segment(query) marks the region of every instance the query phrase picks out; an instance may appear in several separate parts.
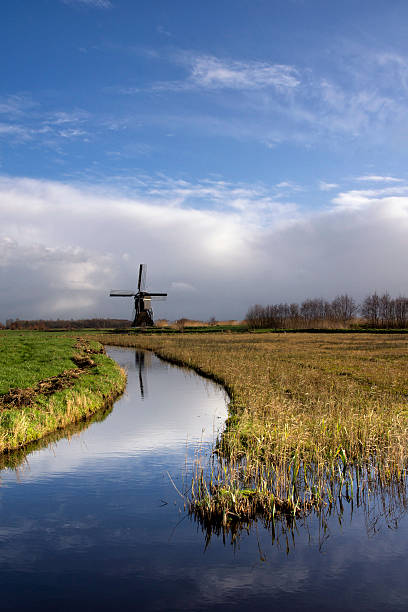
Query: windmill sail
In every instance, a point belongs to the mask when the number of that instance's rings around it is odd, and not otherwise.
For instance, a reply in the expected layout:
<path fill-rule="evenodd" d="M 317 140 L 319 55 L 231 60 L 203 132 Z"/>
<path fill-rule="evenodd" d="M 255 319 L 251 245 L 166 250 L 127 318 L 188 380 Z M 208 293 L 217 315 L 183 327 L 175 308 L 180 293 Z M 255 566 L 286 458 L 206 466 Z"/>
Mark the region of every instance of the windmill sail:
<path fill-rule="evenodd" d="M 138 292 L 143 292 L 145 288 L 146 280 L 146 268 L 147 268 L 146 264 L 140 264 L 139 268 L 138 283 Z"/>
<path fill-rule="evenodd" d="M 109 295 L 112 297 L 128 297 L 133 296 L 136 294 L 130 290 L 129 291 L 125 290 L 111 290 Z"/>

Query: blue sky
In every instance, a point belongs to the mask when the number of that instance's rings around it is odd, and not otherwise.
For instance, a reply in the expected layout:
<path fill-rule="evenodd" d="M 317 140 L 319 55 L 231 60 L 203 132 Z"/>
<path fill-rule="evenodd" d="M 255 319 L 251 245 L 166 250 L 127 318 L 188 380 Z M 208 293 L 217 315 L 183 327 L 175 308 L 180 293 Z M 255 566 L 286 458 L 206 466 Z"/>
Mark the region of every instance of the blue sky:
<path fill-rule="evenodd" d="M 406 31 L 408 5 L 402 1 L 237 0 L 199 1 L 61 0 L 5 0 L 0 6 L 0 298 L 0 321 L 7 317 L 128 316 L 128 304 L 105 297 L 110 287 L 133 286 L 139 261 L 148 263 L 151 289 L 170 291 L 168 303 L 159 306 L 158 315 L 170 317 L 242 317 L 251 303 L 299 300 L 314 296 L 330 298 L 347 290 L 359 299 L 372 290 L 408 293 L 405 277 L 408 179 L 407 169 L 408 53 Z"/>

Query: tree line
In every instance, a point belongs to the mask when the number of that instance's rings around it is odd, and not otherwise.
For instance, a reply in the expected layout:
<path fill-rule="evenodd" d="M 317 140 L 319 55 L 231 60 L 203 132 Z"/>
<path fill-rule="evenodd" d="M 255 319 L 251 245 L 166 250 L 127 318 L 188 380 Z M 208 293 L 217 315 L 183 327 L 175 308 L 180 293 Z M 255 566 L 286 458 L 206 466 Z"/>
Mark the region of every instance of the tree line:
<path fill-rule="evenodd" d="M 296 303 L 285 303 L 273 304 L 265 306 L 255 305 L 249 308 L 245 318 L 246 324 L 251 328 L 273 328 L 286 329 L 351 327 L 355 325 L 379 328 L 408 328 L 408 298 L 404 296 L 394 298 L 387 292 L 381 295 L 375 292 L 368 296 L 359 304 L 348 294 L 337 295 L 331 302 L 321 298 L 307 299 L 300 304 Z M 54 320 L 32 320 L 8 319 L 5 326 L 0 323 L 0 329 L 23 330 L 72 330 L 89 328 L 100 329 L 120 329 L 129 328 L 133 322 L 129 320 L 106 318 L 89 318 L 91 319 L 67 320 L 60 319 Z"/>
<path fill-rule="evenodd" d="M 5 327 L 0 324 L 0 328 L 14 330 L 37 330 L 41 331 L 54 330 L 72 330 L 89 328 L 96 329 L 119 329 L 131 327 L 131 321 L 127 320 L 108 318 L 89 318 L 91 319 L 67 320 L 58 319 L 56 320 L 33 320 L 7 319 Z"/>
<path fill-rule="evenodd" d="M 377 328 L 408 328 L 408 297 L 402 296 L 393 299 L 388 292 L 380 296 L 375 292 L 365 298 L 361 304 L 356 303 L 354 299 L 347 294 L 338 295 L 331 302 L 321 298 L 307 299 L 300 304 L 296 303 L 285 303 L 273 304 L 265 306 L 257 305 L 250 307 L 246 315 L 245 320 L 250 328 L 272 328 L 291 329 L 325 327 L 350 327 L 353 323 Z"/>

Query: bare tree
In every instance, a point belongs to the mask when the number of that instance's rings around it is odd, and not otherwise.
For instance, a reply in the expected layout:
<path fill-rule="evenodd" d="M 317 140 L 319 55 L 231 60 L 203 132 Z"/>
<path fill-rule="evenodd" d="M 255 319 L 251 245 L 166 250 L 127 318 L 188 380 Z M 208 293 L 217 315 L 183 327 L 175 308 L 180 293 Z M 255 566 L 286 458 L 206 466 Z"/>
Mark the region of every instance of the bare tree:
<path fill-rule="evenodd" d="M 358 310 L 358 305 L 355 303 L 354 299 L 347 294 L 343 294 L 335 297 L 331 304 L 332 314 L 333 319 L 337 321 L 341 321 L 345 323 L 350 321 L 354 317 Z"/>
<path fill-rule="evenodd" d="M 407 327 L 408 323 L 408 298 L 403 296 L 399 296 L 399 297 L 395 299 L 394 313 L 395 317 L 395 323 L 397 327 L 402 328 Z"/>
<path fill-rule="evenodd" d="M 250 327 L 267 328 L 306 328 L 334 326 L 339 324 L 348 325 L 359 312 L 370 326 L 377 327 L 396 327 L 401 328 L 408 327 L 408 297 L 402 296 L 393 299 L 387 291 L 381 297 L 376 292 L 366 297 L 360 307 L 349 294 L 338 295 L 330 302 L 320 298 L 306 299 L 300 306 L 296 303 L 286 304 L 288 303 L 273 304 L 265 306 L 257 305 L 251 307 L 246 316 L 246 321 Z"/>
<path fill-rule="evenodd" d="M 375 293 L 366 297 L 363 302 L 361 306 L 361 313 L 366 320 L 369 324 L 377 327 L 379 324 L 380 303 L 380 299 L 376 292 Z"/>
<path fill-rule="evenodd" d="M 388 292 L 385 292 L 379 299 L 379 323 L 381 327 L 393 327 L 395 323 L 395 303 Z"/>

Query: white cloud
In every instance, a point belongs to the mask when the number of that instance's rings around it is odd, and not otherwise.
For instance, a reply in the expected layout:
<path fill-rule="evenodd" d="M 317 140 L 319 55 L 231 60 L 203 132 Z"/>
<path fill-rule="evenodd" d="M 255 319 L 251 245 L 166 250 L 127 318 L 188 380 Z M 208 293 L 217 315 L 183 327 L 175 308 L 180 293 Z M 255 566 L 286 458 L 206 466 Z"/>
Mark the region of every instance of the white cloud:
<path fill-rule="evenodd" d="M 295 192 L 300 192 L 304 190 L 305 189 L 301 186 L 291 181 L 283 181 L 276 184 L 276 188 L 280 190 L 285 190 Z"/>
<path fill-rule="evenodd" d="M 396 98 L 371 87 L 366 89 L 354 86 L 352 83 L 342 86 L 325 81 L 315 86 L 314 92 L 309 91 L 316 101 L 316 108 L 308 106 L 307 99 L 296 100 L 296 104 L 292 111 L 306 126 L 307 122 L 312 126 L 318 127 L 331 135 L 344 134 L 357 138 L 364 136 L 371 141 L 376 140 L 383 142 L 386 134 L 392 132 L 392 127 L 400 122 L 406 113 L 406 105 Z"/>
<path fill-rule="evenodd" d="M 322 191 L 330 191 L 335 189 L 339 187 L 340 186 L 336 183 L 329 183 L 325 181 L 319 181 L 319 189 Z"/>
<path fill-rule="evenodd" d="M 346 290 L 359 298 L 372 289 L 408 294 L 405 265 L 408 254 L 408 193 L 391 193 L 395 186 L 380 190 L 343 191 L 333 198 L 331 210 L 309 213 L 278 203 L 278 210 L 271 214 L 269 209 L 275 205 L 274 199 L 258 186 L 236 185 L 221 181 L 204 181 L 195 185 L 187 181 L 164 179 L 141 182 L 133 195 L 125 197 L 113 192 L 112 187 L 78 186 L 24 179 L 3 178 L 0 182 L 0 224 L 2 237 L 0 259 L 1 321 L 7 317 L 112 316 L 130 317 L 132 306 L 129 300 L 113 300 L 108 297 L 110 288 L 135 286 L 138 263 L 148 263 L 148 287 L 154 291 L 169 291 L 168 301 L 157 303 L 156 316 L 175 319 L 184 316 L 195 318 L 241 318 L 252 303 L 299 300 L 318 295 L 331 297 Z M 244 202 L 242 207 L 228 205 L 228 200 Z"/>
<path fill-rule="evenodd" d="M 9 136 L 13 137 L 19 140 L 26 140 L 30 139 L 32 135 L 31 130 L 21 125 L 12 124 L 8 123 L 0 123 L 0 137 L 4 136 L 8 137 Z"/>
<path fill-rule="evenodd" d="M 377 182 L 394 183 L 398 183 L 403 182 L 403 179 L 398 178 L 389 176 L 371 175 L 366 175 L 355 178 L 358 181 Z"/>
<path fill-rule="evenodd" d="M 332 201 L 335 206 L 335 209 L 340 210 L 359 210 L 370 205 L 371 203 L 370 192 L 367 193 L 363 191 L 355 190 L 351 190 L 347 192 L 342 192 L 337 195 Z"/>
<path fill-rule="evenodd" d="M 24 115 L 26 112 L 36 106 L 32 100 L 26 96 L 22 95 L 15 94 L 0 98 L 0 114 L 2 114 L 13 117 L 20 116 Z"/>
<path fill-rule="evenodd" d="M 408 63 L 407 58 L 402 56 L 397 53 L 392 53 L 388 52 L 386 53 L 377 53 L 374 57 L 378 65 L 383 68 L 381 75 L 383 82 L 391 83 L 393 85 L 397 84 L 398 87 L 402 87 L 406 92 L 408 89 Z"/>
<path fill-rule="evenodd" d="M 267 189 L 263 186 L 258 184 L 239 184 L 221 180 L 205 180 L 193 183 L 185 180 L 176 180 L 165 177 L 161 177 L 158 181 L 148 177 L 145 184 L 147 195 L 161 199 L 166 198 L 168 203 L 175 206 L 199 208 L 205 210 L 230 212 L 234 211 L 245 215 L 247 223 L 251 222 L 257 224 L 259 220 L 259 215 L 262 215 L 262 224 L 269 223 L 284 223 L 296 216 L 296 206 L 291 203 L 280 201 L 281 193 L 285 188 L 291 191 L 299 191 L 303 188 L 293 183 L 287 182 L 277 184 L 275 189 Z"/>
<path fill-rule="evenodd" d="M 66 316 L 79 316 L 85 310 L 93 308 L 101 293 L 100 282 L 101 272 L 109 273 L 111 263 L 110 258 L 102 253 L 97 253 L 78 247 L 50 247 L 30 241 L 28 237 L 22 242 L 8 236 L 0 235 L 0 262 L 1 294 L 3 307 L 13 309 L 17 301 L 28 319 L 41 316 L 41 312 L 47 312 L 49 317 Z M 24 279 L 21 285 L 16 279 Z"/>
<path fill-rule="evenodd" d="M 297 87 L 299 83 L 296 69 L 294 67 L 280 64 L 270 64 L 263 62 L 248 62 L 222 60 L 213 56 L 198 56 L 193 59 L 192 64 L 190 77 L 193 82 L 201 87 L 212 89 L 222 88 L 243 89 L 256 89 L 268 87 L 274 87 L 280 89 L 291 89 Z"/>
<path fill-rule="evenodd" d="M 83 130 L 75 128 L 67 128 L 69 129 L 59 130 L 58 133 L 62 138 L 70 139 L 89 135 L 88 134 L 85 130 Z"/>
<path fill-rule="evenodd" d="M 141 107 L 136 104 L 134 110 L 117 110 L 109 116 L 101 114 L 99 110 L 67 109 L 46 112 L 28 98 L 21 95 L 0 98 L 0 114 L 9 115 L 10 122 L 2 124 L 2 135 L 23 144 L 30 139 L 36 147 L 58 148 L 63 151 L 68 139 L 76 138 L 78 142 L 106 137 L 106 130 L 117 132 L 125 143 L 130 145 L 139 127 L 151 125 L 159 126 L 172 133 L 192 131 L 214 137 L 222 136 L 243 141 L 252 140 L 260 142 L 267 148 L 275 148 L 288 141 L 307 147 L 318 145 L 324 148 L 344 145 L 346 141 L 358 142 L 359 146 L 404 147 L 407 138 L 406 121 L 408 106 L 406 98 L 401 92 L 408 78 L 407 63 L 402 57 L 385 54 L 367 58 L 362 54 L 358 63 L 346 62 L 348 69 L 340 72 L 341 59 L 337 59 L 328 77 L 317 67 L 311 66 L 306 69 L 294 65 L 220 57 L 183 51 L 169 51 L 166 55 L 144 49 L 144 60 L 147 54 L 154 56 L 154 62 L 166 62 L 166 68 L 170 75 L 169 64 L 179 72 L 182 67 L 185 77 L 166 81 L 128 83 L 104 89 L 104 93 L 137 94 L 137 98 L 160 92 L 155 98 L 165 100 L 159 111 L 144 100 Z M 103 7 L 108 8 L 112 4 L 104 0 L 65 0 L 71 4 Z M 205 105 L 193 101 L 194 96 L 202 96 L 204 90 L 206 94 Z M 173 94 L 183 96 L 183 104 L 174 106 Z M 391 79 L 386 76 L 391 68 L 396 70 Z M 395 178 L 386 176 L 382 179 L 391 181 Z"/>
<path fill-rule="evenodd" d="M 89 119 L 89 113 L 81 109 L 69 112 L 65 111 L 56 111 L 48 116 L 45 120 L 48 125 L 55 125 L 76 124 L 83 123 Z"/>
<path fill-rule="evenodd" d="M 256 61 L 243 61 L 228 59 L 223 59 L 210 55 L 199 55 L 189 52 L 181 51 L 165 59 L 181 65 L 187 69 L 186 78 L 182 80 L 160 81 L 151 84 L 147 89 L 153 91 L 172 91 L 179 92 L 204 89 L 214 91 L 231 90 L 240 91 L 263 90 L 272 89 L 276 92 L 290 92 L 300 84 L 299 74 L 295 67 L 288 65 Z M 142 87 L 116 87 L 118 93 L 129 95 L 138 94 L 146 89 Z"/>
<path fill-rule="evenodd" d="M 57 148 L 64 140 L 78 138 L 86 140 L 90 133 L 83 128 L 83 124 L 90 120 L 90 114 L 82 110 L 76 110 L 71 112 L 61 111 L 46 113 L 37 105 L 32 102 L 16 97 L 11 97 L 8 101 L 0 103 L 0 114 L 5 115 L 6 120 L 0 123 L 0 138 L 16 144 L 31 145 L 36 147 L 43 146 L 47 148 Z"/>
<path fill-rule="evenodd" d="M 180 51 L 166 56 L 165 61 L 186 68 L 185 78 L 159 82 L 138 86 L 125 85 L 115 88 L 115 92 L 129 95 L 156 92 L 181 95 L 186 92 L 199 95 L 204 89 L 208 94 L 206 116 L 194 106 L 191 111 L 187 100 L 181 115 L 165 113 L 152 117 L 144 116 L 145 122 L 166 123 L 173 130 L 179 128 L 189 129 L 192 124 L 198 130 L 243 139 L 261 141 L 267 148 L 273 148 L 284 142 L 292 141 L 308 147 L 324 140 L 325 146 L 344 145 L 344 139 L 358 140 L 363 146 L 377 144 L 383 147 L 387 143 L 405 147 L 406 134 L 405 123 L 408 105 L 400 91 L 404 77 L 400 74 L 392 80 L 385 79 L 379 58 L 372 59 L 362 68 L 361 62 L 356 65 L 339 58 L 328 76 L 312 66 L 305 69 L 298 66 L 240 59 L 227 59 L 210 55 L 198 55 L 192 52 Z M 349 67 L 340 71 L 342 61 Z"/>
<path fill-rule="evenodd" d="M 395 201 L 395 199 L 400 202 L 405 202 L 405 197 L 408 193 L 408 186 L 400 186 L 396 187 L 389 187 L 378 189 L 352 190 L 341 192 L 331 201 L 335 204 L 336 209 L 358 209 L 373 205 L 373 201 L 384 201 L 387 199 L 391 202 Z"/>

